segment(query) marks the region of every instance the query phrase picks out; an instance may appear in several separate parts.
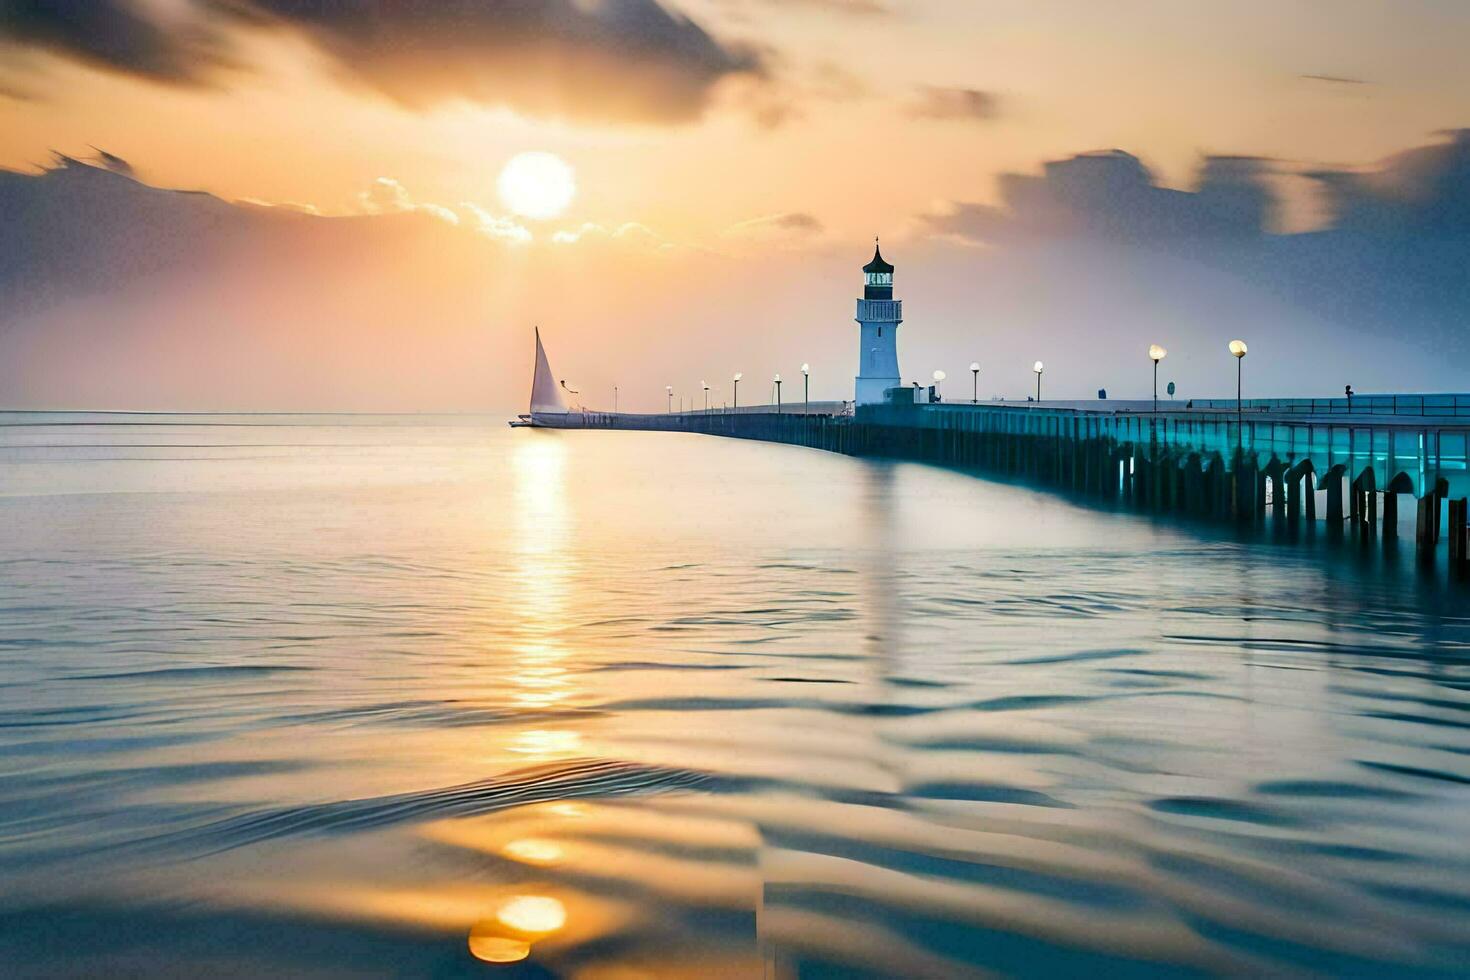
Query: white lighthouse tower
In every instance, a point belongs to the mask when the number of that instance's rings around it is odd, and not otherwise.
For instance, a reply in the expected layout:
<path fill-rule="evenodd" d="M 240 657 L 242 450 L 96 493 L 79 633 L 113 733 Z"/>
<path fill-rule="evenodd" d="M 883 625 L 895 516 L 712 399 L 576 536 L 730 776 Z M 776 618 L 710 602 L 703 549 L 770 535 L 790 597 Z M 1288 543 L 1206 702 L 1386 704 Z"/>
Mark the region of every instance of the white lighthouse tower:
<path fill-rule="evenodd" d="M 893 266 L 884 260 L 875 240 L 874 258 L 863 268 L 865 284 L 863 297 L 857 301 L 856 319 L 860 326 L 860 349 L 859 372 L 856 378 L 855 400 L 857 405 L 883 404 L 885 390 L 901 386 L 896 344 L 897 330 L 902 320 L 902 302 L 893 298 Z"/>

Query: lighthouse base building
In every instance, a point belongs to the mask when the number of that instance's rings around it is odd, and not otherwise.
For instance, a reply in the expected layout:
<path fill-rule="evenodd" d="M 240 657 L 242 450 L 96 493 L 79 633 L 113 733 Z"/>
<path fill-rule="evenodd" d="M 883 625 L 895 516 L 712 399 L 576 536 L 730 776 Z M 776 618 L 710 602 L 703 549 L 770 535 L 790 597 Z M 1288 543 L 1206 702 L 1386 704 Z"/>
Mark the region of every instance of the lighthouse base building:
<path fill-rule="evenodd" d="M 893 266 L 883 259 L 880 249 L 875 245 L 875 256 L 864 268 L 864 294 L 857 302 L 856 319 L 860 326 L 859 372 L 855 380 L 855 405 L 883 404 L 887 399 L 886 391 L 901 386 L 896 344 L 898 328 L 902 321 L 902 302 L 893 298 Z"/>

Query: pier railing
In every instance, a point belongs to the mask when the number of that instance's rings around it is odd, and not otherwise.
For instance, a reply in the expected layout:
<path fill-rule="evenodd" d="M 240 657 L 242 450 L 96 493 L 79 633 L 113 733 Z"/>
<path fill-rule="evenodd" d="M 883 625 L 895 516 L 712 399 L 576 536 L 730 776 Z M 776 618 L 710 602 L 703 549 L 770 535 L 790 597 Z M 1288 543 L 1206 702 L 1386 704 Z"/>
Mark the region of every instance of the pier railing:
<path fill-rule="evenodd" d="M 1241 404 L 1245 410 L 1285 414 L 1318 416 L 1383 415 L 1448 418 L 1470 418 L 1470 394 L 1417 394 L 1413 395 L 1355 395 L 1351 398 L 1297 399 L 1248 399 Z M 1220 410 L 1236 410 L 1235 399 L 1196 399 L 1193 403 L 1196 408 Z"/>

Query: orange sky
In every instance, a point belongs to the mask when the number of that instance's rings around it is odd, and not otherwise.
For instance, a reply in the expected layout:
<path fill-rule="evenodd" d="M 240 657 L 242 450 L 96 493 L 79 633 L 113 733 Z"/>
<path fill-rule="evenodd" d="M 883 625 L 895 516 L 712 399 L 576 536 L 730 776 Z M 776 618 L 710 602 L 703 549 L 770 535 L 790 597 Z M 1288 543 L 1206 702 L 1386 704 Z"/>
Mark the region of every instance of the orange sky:
<path fill-rule="evenodd" d="M 0 166 L 23 167 L 44 160 L 49 147 L 80 154 L 92 143 L 128 158 L 153 183 L 208 189 L 228 198 L 306 203 L 333 214 L 356 210 L 360 193 L 378 176 L 396 178 L 416 200 L 447 205 L 468 201 L 500 214 L 493 178 L 506 159 L 529 148 L 563 155 L 577 170 L 581 193 L 565 217 L 536 232 L 593 222 L 613 226 L 637 221 L 673 242 L 717 246 L 729 225 L 792 210 L 809 213 L 840 240 L 908 233 L 913 215 L 949 200 L 989 200 L 996 172 L 1034 169 L 1036 160 L 1117 145 L 1142 156 L 1167 182 L 1186 182 L 1201 152 L 1257 153 L 1300 162 L 1363 163 L 1470 116 L 1470 61 L 1462 56 L 1470 9 L 1441 3 L 1233 3 L 1202 14 L 1198 5 L 1130 0 L 1116 3 L 893 0 L 872 13 L 864 0 L 683 0 L 679 8 L 723 44 L 752 44 L 767 52 L 767 78 L 730 77 L 712 86 L 701 115 L 676 121 L 585 117 L 566 122 L 498 100 L 493 87 L 408 107 L 350 77 L 314 42 L 289 31 L 230 28 L 231 67 L 212 69 L 197 83 L 176 85 L 88 65 L 33 46 L 19 46 L 0 87 L 34 98 L 0 97 Z M 974 89 L 994 96 L 989 118 L 926 118 L 916 110 L 926 86 Z M 145 6 L 179 8 L 186 0 L 139 0 Z M 788 114 L 777 126 L 759 121 L 775 111 Z M 1362 81 L 1324 81 L 1304 74 Z"/>
<path fill-rule="evenodd" d="M 89 158 L 97 146 L 128 160 L 144 183 L 332 215 L 421 213 L 458 227 L 375 238 L 377 252 L 347 254 L 311 236 L 252 239 L 192 279 L 162 270 L 152 279 L 0 316 L 0 377 L 15 404 L 130 407 L 505 408 L 521 400 L 532 321 L 547 327 L 554 355 L 605 404 L 622 383 L 625 407 L 659 408 L 666 381 L 687 389 L 742 368 L 753 378 L 814 363 L 814 398 L 851 398 L 851 302 L 875 233 L 896 262 L 910 317 L 899 348 L 908 375 L 944 366 L 954 378 L 981 352 L 1005 359 L 990 392 L 1023 397 L 1037 356 L 1058 396 L 1142 395 L 1134 348 L 1164 340 L 1184 392 L 1216 393 L 1219 336 L 1250 326 L 1261 383 L 1293 395 L 1301 377 L 1269 350 L 1314 351 L 1350 325 L 1399 314 L 1394 293 L 1375 306 L 1288 281 L 1258 290 L 1255 267 L 1203 266 L 1163 248 L 1172 292 L 1155 288 L 1164 273 L 1142 260 L 1109 273 L 1063 249 L 1028 266 L 1022 251 L 945 238 L 933 216 L 1000 201 L 998 178 L 1089 150 L 1118 146 L 1140 157 L 1165 186 L 1192 188 L 1206 155 L 1265 156 L 1287 201 L 1270 230 L 1301 230 L 1323 222 L 1319 185 L 1292 175 L 1316 169 L 1356 170 L 1470 120 L 1470 6 L 1436 2 L 1253 0 L 1209 5 L 1137 0 L 552 0 L 536 4 L 303 4 L 277 0 L 95 0 L 62 16 L 41 0 L 0 15 L 0 167 L 37 173 L 53 150 Z M 543 221 L 514 216 L 495 188 L 502 166 L 524 151 L 554 152 L 574 167 L 578 192 L 563 214 Z M 1361 389 L 1415 386 L 1423 371 L 1453 369 L 1432 341 L 1404 335 L 1399 353 L 1363 362 L 1351 376 Z M 1438 337 L 1448 320 L 1444 304 L 1425 313 L 1423 337 Z M 1341 391 L 1336 372 L 1312 390 Z"/>

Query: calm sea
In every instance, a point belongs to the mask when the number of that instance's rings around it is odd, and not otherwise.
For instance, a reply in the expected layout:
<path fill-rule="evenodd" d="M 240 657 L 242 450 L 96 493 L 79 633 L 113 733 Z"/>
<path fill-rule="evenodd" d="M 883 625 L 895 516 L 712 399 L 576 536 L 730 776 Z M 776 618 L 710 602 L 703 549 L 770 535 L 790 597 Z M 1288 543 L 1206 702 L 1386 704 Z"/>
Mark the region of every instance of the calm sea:
<path fill-rule="evenodd" d="M 1207 530 L 1081 507 L 1055 496 L 934 468 L 857 460 L 790 447 L 662 433 L 508 431 L 499 419 L 4 414 L 0 426 L 0 972 L 8 976 L 460 975 L 638 977 L 1266 974 L 1450 975 L 1470 970 L 1470 609 L 1466 591 L 1353 545 L 1245 543 Z"/>

